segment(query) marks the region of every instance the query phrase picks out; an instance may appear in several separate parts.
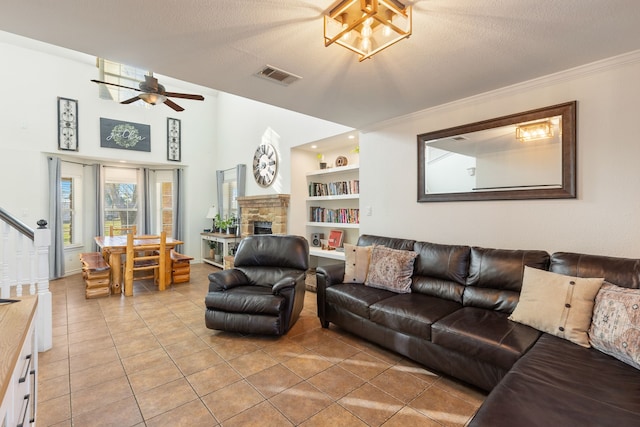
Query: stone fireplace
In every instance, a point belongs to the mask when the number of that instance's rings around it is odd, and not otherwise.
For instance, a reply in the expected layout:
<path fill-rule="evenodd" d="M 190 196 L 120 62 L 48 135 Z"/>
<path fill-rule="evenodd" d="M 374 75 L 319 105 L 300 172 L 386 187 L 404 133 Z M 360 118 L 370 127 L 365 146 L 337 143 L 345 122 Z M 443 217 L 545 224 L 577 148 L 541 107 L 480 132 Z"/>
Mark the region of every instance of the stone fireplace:
<path fill-rule="evenodd" d="M 271 223 L 271 230 L 273 234 L 287 234 L 287 215 L 290 197 L 290 194 L 275 194 L 273 195 L 247 196 L 239 197 L 237 199 L 238 204 L 241 209 L 240 236 L 243 237 L 254 234 L 254 224 L 257 223 L 261 226 L 265 223 Z"/>

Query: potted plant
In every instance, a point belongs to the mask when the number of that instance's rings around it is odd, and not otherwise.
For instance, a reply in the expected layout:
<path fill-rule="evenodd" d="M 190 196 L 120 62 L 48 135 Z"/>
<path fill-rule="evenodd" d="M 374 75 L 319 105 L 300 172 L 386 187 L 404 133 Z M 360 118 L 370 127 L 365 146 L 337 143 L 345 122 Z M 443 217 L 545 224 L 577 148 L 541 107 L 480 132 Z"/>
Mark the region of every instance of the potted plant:
<path fill-rule="evenodd" d="M 221 246 L 218 242 L 214 241 L 209 241 L 208 243 L 210 250 L 210 258 L 214 260 L 216 262 L 221 262 L 222 258 L 221 250 Z"/>
<path fill-rule="evenodd" d="M 218 242 L 209 240 L 208 242 L 209 250 L 210 248 L 209 254 L 209 258 L 214 259 L 215 257 L 216 252 L 217 248 L 217 243 Z"/>
<path fill-rule="evenodd" d="M 215 229 L 214 232 L 223 232 L 226 227 L 226 223 L 225 222 L 222 218 L 219 213 L 215 215 L 214 221 L 214 225 Z"/>
<path fill-rule="evenodd" d="M 227 234 L 233 234 L 235 235 L 237 231 L 237 221 L 236 217 L 232 215 L 232 216 L 227 219 L 227 226 L 226 228 Z"/>
<path fill-rule="evenodd" d="M 327 165 L 327 164 L 324 160 L 324 155 L 318 152 L 317 157 L 319 161 L 319 165 L 320 169 L 326 169 Z"/>

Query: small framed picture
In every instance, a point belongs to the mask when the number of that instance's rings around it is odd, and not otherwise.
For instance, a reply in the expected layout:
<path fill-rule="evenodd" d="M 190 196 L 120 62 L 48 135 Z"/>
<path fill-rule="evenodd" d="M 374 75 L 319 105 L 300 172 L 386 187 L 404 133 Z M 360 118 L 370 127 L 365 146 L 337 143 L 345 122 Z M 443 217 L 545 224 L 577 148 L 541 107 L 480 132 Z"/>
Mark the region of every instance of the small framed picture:
<path fill-rule="evenodd" d="M 167 160 L 172 161 L 181 161 L 181 123 L 179 119 L 169 118 L 167 120 Z"/>
<path fill-rule="evenodd" d="M 78 101 L 76 100 L 58 97 L 58 150 L 74 151 L 78 151 Z"/>
<path fill-rule="evenodd" d="M 331 249 L 339 248 L 342 247 L 343 243 L 343 231 L 341 230 L 331 230 L 329 234 L 328 243 L 328 247 Z"/>

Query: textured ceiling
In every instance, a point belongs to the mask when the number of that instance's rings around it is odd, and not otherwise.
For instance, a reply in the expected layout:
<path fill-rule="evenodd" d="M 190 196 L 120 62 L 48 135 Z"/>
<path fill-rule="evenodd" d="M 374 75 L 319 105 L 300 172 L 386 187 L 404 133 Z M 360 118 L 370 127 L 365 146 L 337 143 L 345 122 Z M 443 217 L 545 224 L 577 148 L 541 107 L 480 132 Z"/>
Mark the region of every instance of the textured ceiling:
<path fill-rule="evenodd" d="M 151 70 L 157 73 L 357 128 L 402 115 L 634 50 L 640 49 L 640 0 L 418 0 L 405 2 L 414 6 L 413 35 L 360 64 L 355 54 L 337 45 L 324 48 L 322 13 L 332 8 L 335 0 L 121 0 L 99 1 L 75 0 L 1 0 L 0 29 L 74 50 Z M 300 81 L 286 87 L 254 77 L 254 73 L 267 64 L 280 68 L 302 77 Z"/>

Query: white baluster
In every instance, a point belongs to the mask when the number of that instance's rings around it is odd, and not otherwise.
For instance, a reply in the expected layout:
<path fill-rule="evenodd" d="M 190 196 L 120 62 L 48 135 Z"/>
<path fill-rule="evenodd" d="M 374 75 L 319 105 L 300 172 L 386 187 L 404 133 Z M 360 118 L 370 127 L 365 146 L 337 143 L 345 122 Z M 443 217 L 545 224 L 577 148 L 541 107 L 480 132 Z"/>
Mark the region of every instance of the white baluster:
<path fill-rule="evenodd" d="M 23 294 L 22 290 L 24 281 L 23 280 L 23 276 L 24 250 L 23 251 L 24 241 L 25 237 L 21 233 L 13 232 L 16 237 L 15 251 L 16 255 L 16 261 L 14 265 L 16 270 L 15 272 L 16 284 L 16 296 L 20 298 Z"/>
<path fill-rule="evenodd" d="M 0 293 L 0 298 L 10 298 L 10 293 L 9 269 L 8 258 L 9 234 L 10 228 L 9 224 L 3 221 L 2 222 L 2 258 L 1 262 Z"/>

